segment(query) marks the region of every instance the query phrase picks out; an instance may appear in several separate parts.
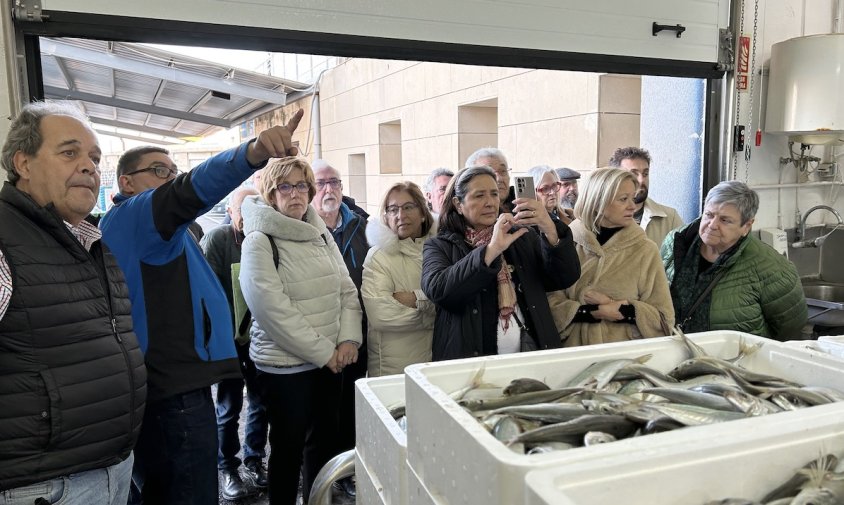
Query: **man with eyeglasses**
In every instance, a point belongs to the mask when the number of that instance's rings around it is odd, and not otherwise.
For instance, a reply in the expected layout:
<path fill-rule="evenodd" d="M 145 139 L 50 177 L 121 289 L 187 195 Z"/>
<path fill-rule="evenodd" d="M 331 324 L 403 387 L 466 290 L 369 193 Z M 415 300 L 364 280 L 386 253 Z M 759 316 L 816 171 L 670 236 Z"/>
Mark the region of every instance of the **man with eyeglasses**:
<path fill-rule="evenodd" d="M 148 370 L 148 400 L 138 444 L 135 449 L 134 491 L 129 503 L 163 504 L 216 504 L 218 500 L 217 453 L 217 426 L 210 386 L 224 379 L 241 377 L 233 336 L 233 324 L 225 292 L 188 231 L 189 225 L 264 165 L 270 157 L 296 155 L 298 151 L 292 142 L 292 136 L 302 116 L 302 109 L 284 126 L 276 126 L 260 133 L 257 138 L 210 158 L 189 172 L 180 174 L 166 150 L 150 146 L 129 149 L 118 161 L 117 173 L 119 192 L 114 198 L 115 204 L 100 222 L 104 240 L 114 253 L 126 276 L 135 327 Z"/>
<path fill-rule="evenodd" d="M 580 172 L 566 167 L 563 167 L 554 169 L 560 180 L 559 194 L 560 206 L 565 209 L 573 209 L 579 195 L 578 184 L 578 180 L 581 176 Z"/>
<path fill-rule="evenodd" d="M 454 175 L 454 172 L 446 168 L 436 168 L 427 178 L 424 186 L 425 196 L 429 209 L 436 218 L 440 214 L 447 185 Z"/>
<path fill-rule="evenodd" d="M 485 147 L 477 150 L 468 157 L 464 166 L 466 168 L 474 166 L 488 166 L 494 171 L 498 188 L 501 212 L 512 212 L 515 196 L 515 192 L 514 188 L 510 186 L 510 168 L 503 152 L 497 148 L 491 147 Z"/>
<path fill-rule="evenodd" d="M 343 200 L 343 187 L 340 173 L 325 160 L 317 159 L 312 164 L 316 185 L 316 193 L 311 203 L 328 228 L 339 248 L 350 275 L 358 291 L 360 304 L 363 309 L 360 293 L 362 281 L 363 266 L 369 247 L 366 237 L 366 218 L 354 212 Z M 364 311 L 362 321 L 363 344 L 358 348 L 359 360 L 343 368 L 340 411 L 340 427 L 338 435 L 338 447 L 341 452 L 355 447 L 354 416 L 354 381 L 366 376 L 367 366 L 367 349 L 366 345 L 367 319 Z M 348 496 L 355 496 L 355 489 L 350 479 L 344 479 L 339 483 Z"/>

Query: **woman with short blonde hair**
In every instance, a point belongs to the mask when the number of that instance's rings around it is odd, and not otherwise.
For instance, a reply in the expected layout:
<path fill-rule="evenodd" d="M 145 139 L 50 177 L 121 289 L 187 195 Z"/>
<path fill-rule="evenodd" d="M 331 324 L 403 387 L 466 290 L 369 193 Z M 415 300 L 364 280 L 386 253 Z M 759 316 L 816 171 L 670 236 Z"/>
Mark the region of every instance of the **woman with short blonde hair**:
<path fill-rule="evenodd" d="M 302 493 L 308 497 L 316 475 L 324 464 L 339 452 L 336 437 L 338 428 L 342 369 L 357 360 L 357 350 L 362 341 L 362 315 L 357 291 L 331 234 L 316 211 L 309 203 L 315 193 L 314 173 L 304 159 L 290 157 L 272 161 L 264 170 L 260 191 L 264 199 L 247 196 L 242 205 L 245 238 L 242 245 L 240 283 L 244 298 L 253 316 L 249 354 L 257 369 L 257 381 L 261 389 L 270 423 L 269 498 L 271 505 L 293 505 L 296 501 L 300 470 L 303 477 Z"/>
<path fill-rule="evenodd" d="M 633 217 L 636 206 L 633 198 L 639 183 L 632 174 L 624 170 L 612 168 L 595 170 L 585 182 L 574 209 L 576 219 L 571 226 L 581 267 L 581 277 L 572 287 L 549 295 L 549 302 L 564 346 L 579 346 L 667 335 L 673 323 L 674 315 L 668 284 L 656 244 L 648 239 Z"/>

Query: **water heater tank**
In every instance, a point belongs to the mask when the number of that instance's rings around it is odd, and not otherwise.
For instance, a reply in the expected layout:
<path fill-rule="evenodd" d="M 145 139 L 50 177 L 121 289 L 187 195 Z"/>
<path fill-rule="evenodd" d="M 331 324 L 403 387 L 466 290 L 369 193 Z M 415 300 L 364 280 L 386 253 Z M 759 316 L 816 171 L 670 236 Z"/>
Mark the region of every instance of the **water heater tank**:
<path fill-rule="evenodd" d="M 844 33 L 835 33 L 794 38 L 773 45 L 771 55 L 765 126 L 766 133 L 785 134 L 795 141 L 810 144 L 844 144 Z"/>

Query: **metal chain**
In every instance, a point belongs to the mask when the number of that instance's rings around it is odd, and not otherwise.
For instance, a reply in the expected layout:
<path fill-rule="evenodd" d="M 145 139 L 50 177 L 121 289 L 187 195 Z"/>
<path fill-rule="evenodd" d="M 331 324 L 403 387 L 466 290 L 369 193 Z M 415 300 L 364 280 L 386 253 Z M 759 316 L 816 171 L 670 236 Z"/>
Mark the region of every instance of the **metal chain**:
<path fill-rule="evenodd" d="M 734 125 L 740 125 L 740 120 L 741 91 L 738 88 L 738 71 L 739 65 L 737 60 L 734 70 L 735 106 L 735 120 Z M 745 0 L 739 0 L 741 6 L 740 11 L 740 17 L 738 25 L 737 33 L 735 34 L 736 40 L 734 47 L 736 47 L 736 55 L 740 58 L 741 45 L 740 41 L 743 31 L 743 27 L 745 8 Z M 731 181 L 737 179 L 737 167 L 738 159 L 734 144 L 730 146 L 733 152 L 732 159 Z M 734 136 L 732 141 L 735 142 Z"/>
<path fill-rule="evenodd" d="M 758 14 L 759 0 L 755 0 L 754 20 L 753 24 L 751 56 L 750 75 L 750 84 L 749 99 L 750 105 L 748 125 L 746 131 L 745 154 L 745 168 L 744 181 L 746 185 L 748 181 L 751 158 L 751 141 L 747 140 L 751 135 L 755 142 L 755 130 L 752 128 L 753 124 L 753 119 L 754 103 L 756 76 L 755 59 L 757 46 L 756 41 L 758 26 Z"/>

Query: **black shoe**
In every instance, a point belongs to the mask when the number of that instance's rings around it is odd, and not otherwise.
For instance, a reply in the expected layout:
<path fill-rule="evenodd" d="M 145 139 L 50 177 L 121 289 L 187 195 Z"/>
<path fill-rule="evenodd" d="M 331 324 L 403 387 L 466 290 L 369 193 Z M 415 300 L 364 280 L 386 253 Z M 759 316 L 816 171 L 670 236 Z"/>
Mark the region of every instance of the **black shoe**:
<path fill-rule="evenodd" d="M 261 489 L 265 489 L 268 485 L 268 476 L 267 471 L 261 461 L 262 460 L 253 460 L 255 461 L 250 461 L 245 464 L 245 476 L 250 479 L 255 487 Z"/>
<path fill-rule="evenodd" d="M 222 482 L 221 493 L 223 498 L 227 500 L 235 500 L 247 496 L 249 492 L 237 471 L 222 471 Z"/>

